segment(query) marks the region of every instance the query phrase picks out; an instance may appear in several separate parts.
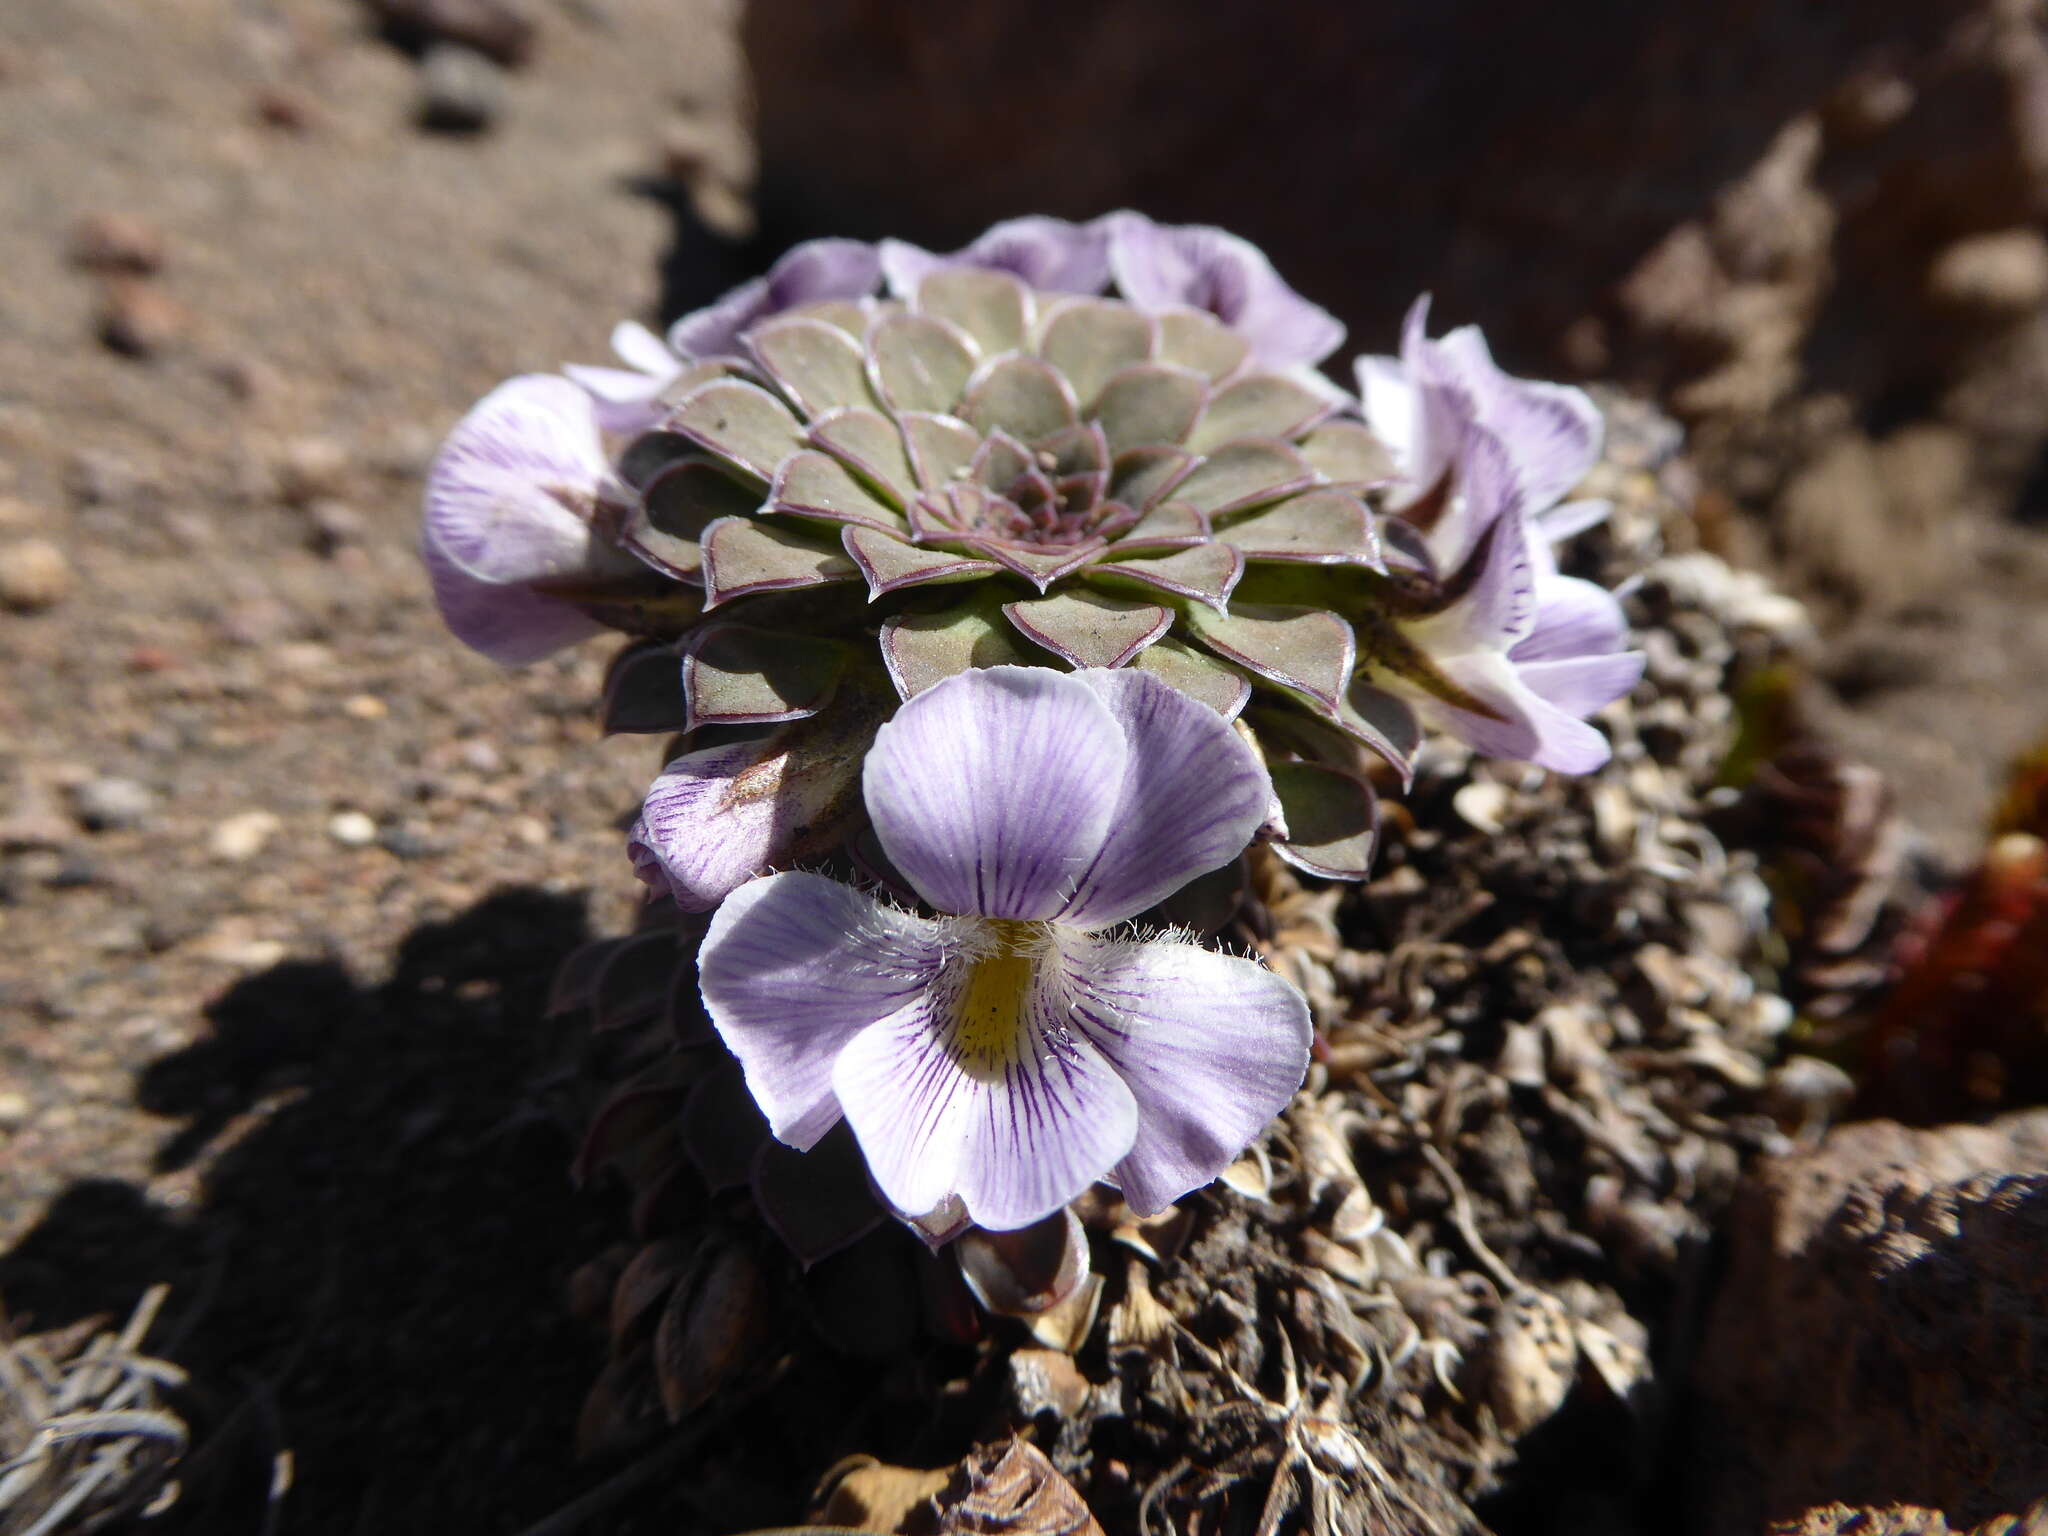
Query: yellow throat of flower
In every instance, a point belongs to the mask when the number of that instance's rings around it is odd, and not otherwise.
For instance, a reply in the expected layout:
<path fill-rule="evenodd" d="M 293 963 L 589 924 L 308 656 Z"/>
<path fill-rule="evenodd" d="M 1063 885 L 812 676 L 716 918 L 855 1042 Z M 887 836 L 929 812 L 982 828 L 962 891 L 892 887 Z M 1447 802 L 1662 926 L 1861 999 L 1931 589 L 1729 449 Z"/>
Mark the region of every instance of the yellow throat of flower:
<path fill-rule="evenodd" d="M 981 925 L 981 937 L 988 947 L 966 962 L 966 975 L 957 1001 L 950 1041 L 951 1052 L 963 1070 L 980 1077 L 1000 1077 L 1005 1067 L 1033 1049 L 1025 1008 L 1039 985 L 1038 970 L 1050 947 L 1050 924 L 1030 921 L 989 920 Z"/>

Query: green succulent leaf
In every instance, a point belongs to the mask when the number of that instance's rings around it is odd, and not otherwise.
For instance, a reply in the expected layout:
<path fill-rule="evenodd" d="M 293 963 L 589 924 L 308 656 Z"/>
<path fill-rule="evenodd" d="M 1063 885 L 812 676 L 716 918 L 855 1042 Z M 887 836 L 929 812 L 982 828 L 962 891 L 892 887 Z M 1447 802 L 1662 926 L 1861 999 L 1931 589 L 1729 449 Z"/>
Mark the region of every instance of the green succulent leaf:
<path fill-rule="evenodd" d="M 979 594 L 959 606 L 934 612 L 898 615 L 884 622 L 879 638 L 885 666 L 899 695 L 906 701 L 949 677 L 972 668 L 1043 662 L 1029 653 L 993 595 Z"/>
<path fill-rule="evenodd" d="M 1175 498 L 1189 503 L 1216 518 L 1266 505 L 1302 491 L 1315 483 L 1316 473 L 1292 446 L 1276 439 L 1242 439 L 1215 450 L 1174 489 Z"/>
<path fill-rule="evenodd" d="M 1217 538 L 1242 550 L 1247 559 L 1322 564 L 1380 565 L 1380 544 L 1373 516 L 1358 497 L 1343 490 L 1315 489 L 1230 524 L 1218 532 Z"/>
<path fill-rule="evenodd" d="M 927 315 L 895 314 L 882 316 L 870 329 L 867 348 L 870 382 L 878 397 L 895 412 L 947 413 L 953 411 L 977 363 L 975 347 L 958 328 Z"/>
<path fill-rule="evenodd" d="M 749 515 L 758 505 L 758 494 L 734 481 L 722 468 L 701 458 L 674 461 L 648 484 L 639 501 L 627 511 L 620 529 L 620 542 L 654 568 L 677 579 L 693 583 L 701 581 L 701 539 L 705 529 L 720 518 Z"/>
<path fill-rule="evenodd" d="M 704 605 L 707 609 L 746 595 L 794 589 L 853 579 L 858 572 L 836 543 L 824 543 L 813 536 L 746 516 L 719 519 L 705 530 L 701 543 Z"/>
<path fill-rule="evenodd" d="M 1171 609 L 1153 604 L 1128 602 L 1079 590 L 1005 604 L 1003 611 L 1025 637 L 1078 669 L 1122 667 L 1169 631 L 1175 617 Z"/>
<path fill-rule="evenodd" d="M 1455 708 L 1490 719 L 1501 719 L 1498 711 L 1443 672 L 1424 647 L 1382 610 L 1374 610 L 1359 615 L 1360 675 L 1373 682 L 1392 681 L 1438 699 Z"/>
<path fill-rule="evenodd" d="M 704 725 L 737 725 L 774 723 L 814 716 L 830 702 L 854 654 L 846 643 L 754 628 L 736 623 L 713 623 L 696 630 L 682 645 L 681 684 L 688 716 L 685 731 Z"/>
<path fill-rule="evenodd" d="M 803 445 L 801 427 L 785 405 L 761 386 L 734 379 L 721 379 L 700 387 L 679 404 L 666 429 L 688 437 L 766 485 L 782 459 Z"/>
<path fill-rule="evenodd" d="M 1078 419 L 1076 403 L 1066 380 L 1044 360 L 1019 353 L 1011 353 L 988 360 L 970 381 L 959 415 L 982 435 L 1000 429 L 1025 443 L 1035 443 L 1076 426 Z"/>
<path fill-rule="evenodd" d="M 771 511 L 837 523 L 856 523 L 880 529 L 905 529 L 905 517 L 871 493 L 854 474 L 833 457 L 813 449 L 790 455 L 778 469 L 768 497 Z"/>
<path fill-rule="evenodd" d="M 1243 366 L 1249 355 L 1249 346 L 1245 338 L 1205 312 L 1177 309 L 1157 316 L 1158 343 L 1155 354 L 1159 360 L 1195 371 L 1210 380 L 1221 380 Z"/>
<path fill-rule="evenodd" d="M 956 582 L 988 576 L 1003 569 L 993 561 L 968 557 L 941 549 L 913 545 L 892 534 L 860 526 L 848 526 L 842 536 L 843 545 L 868 583 L 871 601 L 905 587 Z"/>
<path fill-rule="evenodd" d="M 1304 385 L 1278 375 L 1255 372 L 1238 378 L 1216 390 L 1187 445 L 1201 454 L 1238 439 L 1260 437 L 1290 439 L 1334 412 L 1338 402 Z"/>
<path fill-rule="evenodd" d="M 671 638 L 681 635 L 701 619 L 707 604 L 701 588 L 663 580 L 650 574 L 648 580 L 660 584 L 651 588 L 623 582 L 535 582 L 535 589 L 570 603 L 597 622 L 627 635 Z"/>
<path fill-rule="evenodd" d="M 1107 491 L 1111 498 L 1140 510 L 1148 510 L 1168 496 L 1201 462 L 1197 456 L 1180 447 L 1154 444 L 1125 451 L 1115 456 Z"/>
<path fill-rule="evenodd" d="M 1205 514 L 1183 502 L 1167 501 L 1147 510 L 1115 543 L 1115 555 L 1120 559 L 1142 551 L 1185 549 L 1208 543 L 1211 537 L 1211 525 Z"/>
<path fill-rule="evenodd" d="M 827 414 L 808 425 L 808 441 L 844 464 L 884 501 L 899 510 L 905 507 L 917 483 L 899 428 L 882 413 L 858 409 L 844 409 Z"/>
<path fill-rule="evenodd" d="M 704 458 L 704 450 L 696 441 L 680 434 L 663 430 L 652 430 L 641 434 L 627 445 L 618 460 L 616 469 L 620 479 L 635 489 L 642 489 L 658 475 L 681 460 Z"/>
<path fill-rule="evenodd" d="M 1283 761 L 1268 765 L 1289 836 L 1274 846 L 1276 853 L 1296 867 L 1325 878 L 1350 881 L 1364 880 L 1370 871 L 1379 835 L 1378 799 L 1369 782 L 1354 775 L 1316 763 Z"/>
<path fill-rule="evenodd" d="M 915 301 L 919 313 L 952 323 L 973 340 L 987 357 L 1024 347 L 1032 319 L 1032 302 L 1028 289 L 1009 273 L 970 267 L 949 267 L 932 270 L 920 283 Z"/>
<path fill-rule="evenodd" d="M 778 318 L 762 323 L 746 335 L 746 343 L 764 370 L 805 415 L 811 418 L 836 408 L 869 406 L 873 402 L 866 380 L 864 355 L 858 342 L 838 327 L 816 319 Z"/>
<path fill-rule="evenodd" d="M 1412 783 L 1415 757 L 1421 745 L 1422 727 L 1416 712 L 1407 701 L 1359 677 L 1355 677 L 1339 705 L 1334 719 L 1339 728 L 1380 755 L 1400 776 L 1404 790 Z"/>
<path fill-rule="evenodd" d="M 702 359 L 689 365 L 665 386 L 659 397 L 659 403 L 672 411 L 704 384 L 720 379 L 734 377 L 747 378 L 750 374 L 744 359 L 729 356 Z"/>
<path fill-rule="evenodd" d="M 899 417 L 904 443 L 917 485 L 929 491 L 941 490 L 960 480 L 981 446 L 981 434 L 957 416 L 905 411 Z"/>
<path fill-rule="evenodd" d="M 976 450 L 970 466 L 970 474 L 983 487 L 1000 494 L 1037 466 L 1036 456 L 1032 450 L 1005 431 L 999 429 L 988 434 Z"/>
<path fill-rule="evenodd" d="M 1243 553 L 1223 543 L 1205 543 L 1160 556 L 1121 558 L 1089 566 L 1082 572 L 1088 580 L 1118 587 L 1135 587 L 1197 601 L 1221 613 L 1246 568 Z M 1111 552 L 1121 554 L 1121 543 Z"/>
<path fill-rule="evenodd" d="M 600 714 L 603 730 L 609 734 L 665 734 L 685 729 L 687 712 L 682 692 L 677 648 L 671 643 L 656 641 L 636 643 L 622 649 L 609 666 L 604 684 Z"/>
<path fill-rule="evenodd" d="M 1114 454 L 1147 445 L 1182 443 L 1199 419 L 1209 396 L 1206 377 L 1185 369 L 1157 363 L 1143 363 L 1121 369 L 1107 380 L 1092 410 Z"/>
<path fill-rule="evenodd" d="M 1383 483 L 1394 476 L 1394 466 L 1390 453 L 1363 425 L 1353 422 L 1332 422 L 1316 427 L 1300 444 L 1301 455 L 1326 479 L 1334 484 L 1370 487 Z"/>
<path fill-rule="evenodd" d="M 1226 663 L 1166 636 L 1144 650 L 1130 663 L 1134 669 L 1152 672 L 1178 691 L 1215 710 L 1228 721 L 1237 717 L 1252 694 L 1252 684 L 1244 673 Z"/>
<path fill-rule="evenodd" d="M 1335 711 L 1351 676 L 1356 644 L 1351 625 L 1327 610 L 1239 602 L 1225 615 L 1198 606 L 1187 611 L 1188 628 L 1204 646 L 1269 682 L 1307 698 L 1326 711 Z"/>
<path fill-rule="evenodd" d="M 973 552 L 995 561 L 1044 592 L 1056 581 L 1082 568 L 1095 558 L 1105 546 L 1102 539 L 1090 539 L 1074 545 L 1039 548 L 1019 546 L 992 539 L 980 539 L 969 537 L 955 541 Z"/>
<path fill-rule="evenodd" d="M 870 320 L 869 311 L 857 300 L 824 300 L 796 307 L 786 312 L 789 317 L 818 320 L 832 325 L 846 332 L 858 342 L 864 339 Z"/>
<path fill-rule="evenodd" d="M 1083 409 L 1093 408 L 1106 382 L 1117 372 L 1132 365 L 1152 360 L 1156 338 L 1152 320 L 1126 304 L 1090 298 L 1076 299 L 1059 307 L 1045 324 L 1038 345 L 1039 354 L 1066 377 Z"/>

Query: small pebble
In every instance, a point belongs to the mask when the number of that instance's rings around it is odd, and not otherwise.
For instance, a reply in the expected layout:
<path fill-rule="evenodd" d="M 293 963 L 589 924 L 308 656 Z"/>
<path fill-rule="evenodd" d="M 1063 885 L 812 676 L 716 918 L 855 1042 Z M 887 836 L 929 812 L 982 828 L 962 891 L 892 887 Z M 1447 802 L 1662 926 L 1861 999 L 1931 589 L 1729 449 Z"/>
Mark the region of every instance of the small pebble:
<path fill-rule="evenodd" d="M 0 1092 L 0 1129 L 13 1130 L 26 1123 L 32 1112 L 33 1106 L 25 1094 L 12 1091 Z"/>
<path fill-rule="evenodd" d="M 56 606 L 70 595 L 75 584 L 73 568 L 63 549 L 51 540 L 30 538 L 0 545 L 0 605 L 21 613 L 37 612 Z"/>
<path fill-rule="evenodd" d="M 529 60 L 536 41 L 539 26 L 530 0 L 371 0 L 374 11 L 399 39 L 410 44 L 440 43 L 465 45 L 507 66 L 517 66 Z"/>
<path fill-rule="evenodd" d="M 365 847 L 376 841 L 378 834 L 377 824 L 370 816 L 360 811 L 344 811 L 333 816 L 327 824 L 328 836 L 336 842 L 349 847 Z"/>
<path fill-rule="evenodd" d="M 73 787 L 72 795 L 74 813 L 84 826 L 93 831 L 134 828 L 142 824 L 156 807 L 156 796 L 148 787 L 132 779 L 111 776 L 92 779 Z"/>
<path fill-rule="evenodd" d="M 85 216 L 73 228 L 68 256 L 74 265 L 96 271 L 144 276 L 160 271 L 165 261 L 166 244 L 161 230 L 150 221 L 134 214 L 101 212 Z"/>
<path fill-rule="evenodd" d="M 345 700 L 342 706 L 344 713 L 357 720 L 368 721 L 383 719 L 388 715 L 388 707 L 384 700 L 375 695 L 365 693 L 355 695 Z"/>
<path fill-rule="evenodd" d="M 124 275 L 111 278 L 104 285 L 97 329 L 101 341 L 112 351 L 141 361 L 155 357 L 176 341 L 189 329 L 190 315 L 183 305 L 147 279 Z"/>
<path fill-rule="evenodd" d="M 232 816 L 215 825 L 209 839 L 209 851 L 215 859 L 231 862 L 244 862 L 259 855 L 282 826 L 281 818 L 271 812 L 257 809 Z"/>
<path fill-rule="evenodd" d="M 427 130 L 451 133 L 479 133 L 489 128 L 502 108 L 505 92 L 504 72 L 483 53 L 456 43 L 440 43 L 429 49 L 421 60 L 421 96 L 418 114 L 420 125 Z"/>
<path fill-rule="evenodd" d="M 285 445 L 274 468 L 280 497 L 292 505 L 308 505 L 337 493 L 345 481 L 350 465 L 350 455 L 346 446 L 331 437 L 309 436 L 294 439 Z"/>
<path fill-rule="evenodd" d="M 386 831 L 379 840 L 382 847 L 400 859 L 409 860 L 427 857 L 439 852 L 439 845 L 425 833 L 411 826 L 399 826 Z"/>
<path fill-rule="evenodd" d="M 365 527 L 364 519 L 351 505 L 334 497 L 320 497 L 307 507 L 308 545 L 317 555 L 330 556 L 344 546 L 360 541 Z"/>

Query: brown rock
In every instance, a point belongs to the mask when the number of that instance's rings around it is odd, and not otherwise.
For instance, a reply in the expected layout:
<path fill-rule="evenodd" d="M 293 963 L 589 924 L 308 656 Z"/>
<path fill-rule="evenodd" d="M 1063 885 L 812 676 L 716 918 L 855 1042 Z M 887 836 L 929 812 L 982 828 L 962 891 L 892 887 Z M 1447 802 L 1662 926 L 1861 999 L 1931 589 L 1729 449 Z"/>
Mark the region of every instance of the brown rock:
<path fill-rule="evenodd" d="M 51 540 L 31 538 L 0 545 L 0 605 L 23 614 L 52 608 L 70 595 L 75 583 L 73 569 L 62 548 Z"/>
<path fill-rule="evenodd" d="M 102 212 L 84 216 L 73 229 L 68 255 L 74 265 L 94 271 L 144 276 L 160 271 L 166 258 L 166 242 L 160 229 L 150 221 L 135 214 Z"/>
<path fill-rule="evenodd" d="M 506 66 L 517 66 L 530 59 L 538 31 L 531 7 L 520 0 L 369 0 L 371 10 L 396 39 L 410 46 L 427 47 L 437 43 L 454 43 L 475 50 Z"/>
<path fill-rule="evenodd" d="M 182 336 L 190 324 L 190 315 L 183 305 L 150 281 L 136 276 L 118 275 L 109 279 L 104 286 L 98 324 L 99 339 L 111 350 L 140 360 L 154 357 Z"/>
<path fill-rule="evenodd" d="M 1733 1251 L 1694 1372 L 1701 1407 L 1694 1463 L 1704 1499 L 1696 1529 L 1712 1536 L 1744 1536 L 1835 1500 L 1853 1506 L 1922 1505 L 1961 1526 L 2016 1512 L 2048 1484 L 2048 1110 L 2034 1110 L 1986 1125 L 1917 1132 L 1883 1120 L 1839 1128 L 1815 1151 L 1774 1160 L 1754 1174 L 1726 1220 Z"/>

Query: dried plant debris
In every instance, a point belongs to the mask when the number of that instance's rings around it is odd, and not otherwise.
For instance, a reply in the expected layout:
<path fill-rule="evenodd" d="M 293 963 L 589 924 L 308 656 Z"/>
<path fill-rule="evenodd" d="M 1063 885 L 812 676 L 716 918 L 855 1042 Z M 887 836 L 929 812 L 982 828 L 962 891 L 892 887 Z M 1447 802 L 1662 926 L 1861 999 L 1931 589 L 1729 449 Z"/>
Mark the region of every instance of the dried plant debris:
<path fill-rule="evenodd" d="M 692 1500 L 705 1521 L 734 1528 L 786 1520 L 790 1458 L 818 1467 L 845 1453 L 928 1467 L 1023 1434 L 1110 1532 L 1475 1531 L 1547 1482 L 1618 1510 L 1639 1496 L 1662 1434 L 1661 1379 L 1681 1370 L 1708 1231 L 1748 1159 L 1818 1133 L 1846 1101 L 1848 1081 L 1827 1063 L 1786 1052 L 1796 1014 L 1781 990 L 1786 952 L 1759 857 L 1716 833 L 1743 792 L 1722 781 L 1744 725 L 1730 689 L 1805 644 L 1802 610 L 1708 555 L 1686 553 L 1688 481 L 1668 423 L 1629 401 L 1608 400 L 1609 454 L 1587 489 L 1617 508 L 1577 555 L 1590 575 L 1627 589 L 1649 667 L 1643 685 L 1599 716 L 1616 749 L 1610 765 L 1580 779 L 1482 761 L 1447 743 L 1420 753 L 1412 791 L 1388 808 L 1375 877 L 1363 886 L 1331 886 L 1259 849 L 1225 882 L 1223 943 L 1261 956 L 1311 1001 L 1317 1059 L 1290 1110 L 1213 1186 L 1142 1222 L 1101 1187 L 1041 1242 L 927 1248 L 878 1209 L 857 1172 L 807 1158 L 791 1178 L 695 1002 L 691 956 L 701 919 L 651 917 L 648 933 L 594 947 L 565 971 L 558 1009 L 580 1058 L 561 1081 L 591 1126 L 582 1171 L 626 1188 L 635 1241 L 588 1266 L 575 1288 L 614 1351 L 585 1419 L 587 1450 L 645 1445 L 674 1421 L 717 1441 Z M 1830 929 L 1837 962 L 1872 942 L 1844 917 Z M 746 1284 L 712 1283 L 740 1264 Z"/>
<path fill-rule="evenodd" d="M 171 1474 L 189 1441 L 186 1425 L 164 1400 L 186 1380 L 179 1367 L 141 1354 L 142 1344 L 168 1291 L 160 1286 L 147 1293 L 119 1333 L 97 1332 L 93 1323 L 20 1339 L 0 1336 L 0 1532 L 8 1536 L 49 1536 L 105 1530 L 133 1516 L 166 1508 L 178 1495 Z"/>

